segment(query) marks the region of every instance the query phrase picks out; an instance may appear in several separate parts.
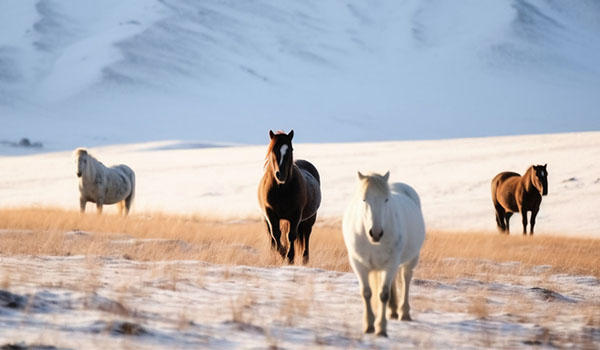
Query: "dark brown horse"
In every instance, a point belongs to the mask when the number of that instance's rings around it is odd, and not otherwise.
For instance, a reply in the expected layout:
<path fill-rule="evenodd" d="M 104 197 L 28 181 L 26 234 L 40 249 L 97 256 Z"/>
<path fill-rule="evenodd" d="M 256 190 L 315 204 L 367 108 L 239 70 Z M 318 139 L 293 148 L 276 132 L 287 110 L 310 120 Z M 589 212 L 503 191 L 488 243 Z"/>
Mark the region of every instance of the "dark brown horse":
<path fill-rule="evenodd" d="M 265 161 L 265 172 L 260 182 L 258 193 L 258 199 L 260 207 L 264 215 L 268 231 L 271 238 L 271 247 L 279 252 L 283 258 L 287 257 L 289 263 L 293 263 L 295 254 L 294 244 L 297 238 L 298 250 L 304 248 L 303 257 L 303 263 L 307 263 L 309 259 L 309 239 L 321 200 L 320 183 L 320 177 L 318 172 L 312 164 L 304 160 L 293 161 L 293 154 L 292 139 L 294 134 L 293 129 L 288 135 L 283 132 L 274 133 L 270 131 L 270 142 Z M 288 241 L 287 247 L 281 244 L 281 233 L 280 223 L 281 219 L 289 222 Z"/>
<path fill-rule="evenodd" d="M 509 234 L 509 220 L 514 212 L 520 212 L 522 216 L 523 230 L 523 234 L 526 235 L 527 219 L 527 212 L 531 210 L 530 229 L 530 234 L 533 235 L 535 223 L 542 199 L 548 193 L 547 170 L 547 164 L 541 165 L 530 166 L 523 176 L 513 172 L 503 172 L 495 176 L 491 183 L 492 199 L 496 212 L 496 219 L 498 228 L 500 232 Z"/>

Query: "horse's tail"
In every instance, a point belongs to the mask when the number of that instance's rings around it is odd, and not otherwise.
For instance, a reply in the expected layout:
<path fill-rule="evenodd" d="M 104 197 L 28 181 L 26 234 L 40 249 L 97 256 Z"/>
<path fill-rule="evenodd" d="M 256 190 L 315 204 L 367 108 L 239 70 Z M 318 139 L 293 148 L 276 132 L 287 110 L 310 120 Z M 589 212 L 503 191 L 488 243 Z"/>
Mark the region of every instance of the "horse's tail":
<path fill-rule="evenodd" d="M 404 183 L 394 183 L 390 186 L 392 187 L 392 191 L 396 193 L 405 195 L 411 199 L 416 204 L 419 209 L 421 209 L 421 203 L 420 198 L 416 191 L 410 186 Z"/>
<path fill-rule="evenodd" d="M 491 184 L 491 195 L 494 206 L 495 205 L 498 203 L 497 198 L 497 191 L 500 181 L 500 174 L 499 174 L 492 179 Z"/>
<path fill-rule="evenodd" d="M 129 211 L 133 203 L 135 196 L 135 188 L 136 186 L 135 175 L 134 171 L 129 168 L 129 170 L 127 174 L 130 180 L 131 186 L 131 190 L 130 194 L 126 197 L 124 201 L 125 203 L 126 212 L 130 212 Z"/>

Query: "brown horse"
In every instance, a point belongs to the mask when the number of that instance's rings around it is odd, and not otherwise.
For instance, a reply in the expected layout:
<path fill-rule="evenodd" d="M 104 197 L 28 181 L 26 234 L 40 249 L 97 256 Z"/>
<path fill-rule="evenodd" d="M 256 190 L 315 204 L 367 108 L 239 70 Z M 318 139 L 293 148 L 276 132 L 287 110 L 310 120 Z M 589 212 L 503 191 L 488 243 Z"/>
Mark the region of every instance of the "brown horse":
<path fill-rule="evenodd" d="M 293 161 L 292 139 L 294 134 L 293 129 L 288 135 L 281 131 L 276 133 L 270 132 L 270 142 L 265 160 L 265 172 L 260 182 L 258 193 L 258 199 L 260 207 L 264 215 L 268 231 L 271 238 L 271 247 L 279 252 L 283 258 L 287 257 L 289 263 L 293 264 L 295 254 L 294 243 L 297 238 L 298 250 L 304 248 L 303 257 L 303 263 L 307 263 L 309 259 L 309 239 L 321 200 L 320 183 L 320 177 L 316 168 L 310 162 L 303 160 Z M 288 247 L 282 246 L 280 220 L 288 221 Z"/>
<path fill-rule="evenodd" d="M 520 212 L 522 216 L 523 230 L 523 234 L 526 235 L 527 219 L 527 212 L 531 210 L 530 229 L 530 234 L 533 235 L 535 222 L 543 196 L 547 195 L 548 191 L 547 173 L 547 164 L 541 165 L 530 166 L 523 177 L 513 172 L 503 172 L 495 176 L 491 183 L 492 199 L 496 212 L 496 219 L 498 228 L 500 232 L 509 234 L 509 220 L 514 212 Z"/>

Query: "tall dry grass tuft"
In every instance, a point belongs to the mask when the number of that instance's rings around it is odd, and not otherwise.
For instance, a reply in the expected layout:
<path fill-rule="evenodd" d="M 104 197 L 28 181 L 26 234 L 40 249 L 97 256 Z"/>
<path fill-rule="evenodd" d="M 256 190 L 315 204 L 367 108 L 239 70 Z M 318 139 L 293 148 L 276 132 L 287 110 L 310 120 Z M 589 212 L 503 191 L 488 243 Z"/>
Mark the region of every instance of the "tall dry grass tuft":
<path fill-rule="evenodd" d="M 268 237 L 263 223 L 259 219 L 240 222 L 226 222 L 195 215 L 168 215 L 161 213 L 142 213 L 128 216 L 85 214 L 53 208 L 0 209 L 0 253 L 7 255 L 56 255 L 113 256 L 142 261 L 175 260 L 198 260 L 228 265 L 281 266 L 283 262 L 279 255 L 271 251 Z M 529 273 L 533 266 L 548 265 L 547 273 L 568 273 L 600 277 L 600 240 L 552 236 L 545 236 L 542 232 L 531 238 L 518 235 L 505 236 L 497 234 L 428 232 L 421 254 L 420 262 L 415 273 L 415 278 L 452 279 L 465 276 L 483 278 L 510 269 L 510 274 Z M 310 244 L 311 254 L 310 267 L 341 271 L 350 271 L 340 226 L 329 222 L 315 225 Z"/>

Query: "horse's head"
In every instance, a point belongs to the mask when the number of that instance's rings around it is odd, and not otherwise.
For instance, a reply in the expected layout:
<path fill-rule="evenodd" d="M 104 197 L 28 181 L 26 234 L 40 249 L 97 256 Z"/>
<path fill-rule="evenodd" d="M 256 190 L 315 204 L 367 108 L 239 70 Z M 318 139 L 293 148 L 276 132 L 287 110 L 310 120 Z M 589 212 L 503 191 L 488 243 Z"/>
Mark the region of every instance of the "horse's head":
<path fill-rule="evenodd" d="M 371 243 L 378 244 L 384 234 L 384 228 L 388 212 L 387 208 L 391 194 L 389 187 L 388 181 L 390 173 L 388 172 L 384 175 L 375 174 L 365 175 L 358 171 L 359 183 L 359 195 L 363 202 L 361 205 L 362 219 L 365 231 Z"/>
<path fill-rule="evenodd" d="M 284 184 L 288 179 L 291 174 L 293 163 L 293 157 L 292 153 L 293 149 L 292 144 L 292 140 L 295 132 L 291 130 L 288 135 L 281 131 L 276 133 L 270 130 L 269 135 L 271 140 L 269 146 L 266 158 L 266 165 L 272 173 L 275 179 L 278 184 Z"/>
<path fill-rule="evenodd" d="M 547 169 L 547 164 L 543 165 L 537 165 L 533 166 L 532 181 L 533 184 L 540 193 L 544 196 L 548 194 L 548 183 L 547 178 L 548 174 Z"/>
<path fill-rule="evenodd" d="M 82 148 L 77 148 L 74 153 L 76 165 L 76 173 L 77 177 L 82 177 L 84 173 L 87 166 L 88 160 L 88 154 L 87 150 Z"/>

